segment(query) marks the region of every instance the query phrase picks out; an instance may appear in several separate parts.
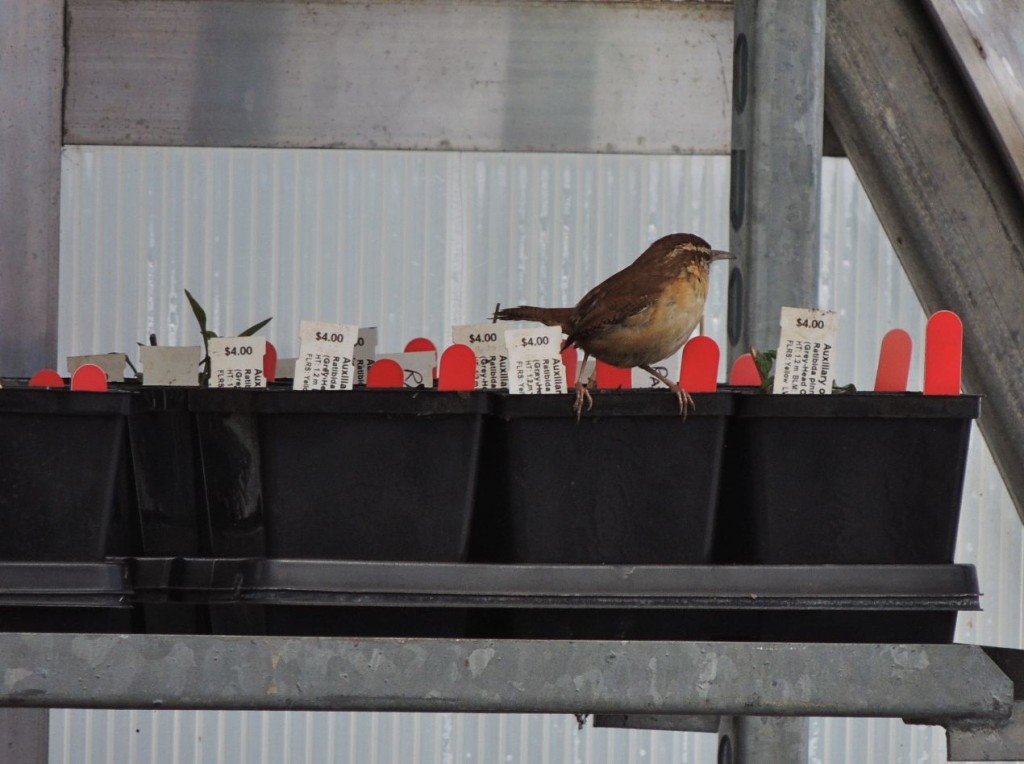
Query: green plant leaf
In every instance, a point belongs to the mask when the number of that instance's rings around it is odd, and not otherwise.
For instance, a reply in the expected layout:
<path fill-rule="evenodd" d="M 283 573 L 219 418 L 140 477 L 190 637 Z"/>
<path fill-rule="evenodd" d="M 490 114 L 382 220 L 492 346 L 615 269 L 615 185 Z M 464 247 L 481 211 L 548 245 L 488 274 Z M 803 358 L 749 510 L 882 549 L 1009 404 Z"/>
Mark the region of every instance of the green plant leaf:
<path fill-rule="evenodd" d="M 757 370 L 761 381 L 759 391 L 763 393 L 770 393 L 774 385 L 774 376 L 772 372 L 777 353 L 776 349 L 760 352 L 752 347 L 749 352 Z"/>
<path fill-rule="evenodd" d="M 263 320 L 239 333 L 238 337 L 245 337 L 253 335 L 269 323 L 273 319 L 270 317 Z"/>
<path fill-rule="evenodd" d="M 767 380 L 771 374 L 772 369 L 776 358 L 776 350 L 772 349 L 767 351 L 759 352 L 755 350 L 751 351 L 753 355 L 756 368 L 763 382 Z"/>
<path fill-rule="evenodd" d="M 207 316 L 205 311 L 202 307 L 189 291 L 187 288 L 184 291 L 202 333 L 205 334 L 207 322 Z"/>

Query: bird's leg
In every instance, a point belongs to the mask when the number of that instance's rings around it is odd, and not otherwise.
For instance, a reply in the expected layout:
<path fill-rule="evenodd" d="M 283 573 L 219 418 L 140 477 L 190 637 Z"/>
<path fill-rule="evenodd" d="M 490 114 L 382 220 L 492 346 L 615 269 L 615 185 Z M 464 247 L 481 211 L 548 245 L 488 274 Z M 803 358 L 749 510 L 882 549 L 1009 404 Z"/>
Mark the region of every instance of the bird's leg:
<path fill-rule="evenodd" d="M 583 360 L 579 366 L 574 387 L 576 394 L 576 398 L 573 405 L 573 410 L 576 415 L 577 423 L 580 419 L 584 400 L 586 399 L 588 411 L 592 408 L 593 403 L 591 395 L 583 381 L 586 364 L 589 359 L 589 354 L 584 352 Z"/>
<path fill-rule="evenodd" d="M 672 390 L 676 395 L 680 405 L 680 413 L 685 417 L 688 409 L 695 409 L 695 405 L 691 397 L 678 383 L 674 382 L 664 375 L 659 371 L 648 365 L 641 365 L 640 368 L 657 378 Z"/>

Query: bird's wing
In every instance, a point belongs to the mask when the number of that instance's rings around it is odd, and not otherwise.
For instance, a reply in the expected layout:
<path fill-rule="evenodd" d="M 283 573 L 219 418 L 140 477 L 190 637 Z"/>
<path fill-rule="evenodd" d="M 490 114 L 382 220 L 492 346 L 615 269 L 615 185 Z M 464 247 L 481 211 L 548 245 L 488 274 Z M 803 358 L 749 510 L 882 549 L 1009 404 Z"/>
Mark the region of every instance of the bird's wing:
<path fill-rule="evenodd" d="M 625 272 L 619 272 L 600 284 L 585 295 L 577 305 L 569 333 L 569 340 L 578 344 L 599 333 L 609 326 L 628 324 L 632 318 L 644 312 L 654 304 L 660 292 L 659 288 L 636 283 L 634 279 L 629 290 L 620 289 L 619 278 Z"/>

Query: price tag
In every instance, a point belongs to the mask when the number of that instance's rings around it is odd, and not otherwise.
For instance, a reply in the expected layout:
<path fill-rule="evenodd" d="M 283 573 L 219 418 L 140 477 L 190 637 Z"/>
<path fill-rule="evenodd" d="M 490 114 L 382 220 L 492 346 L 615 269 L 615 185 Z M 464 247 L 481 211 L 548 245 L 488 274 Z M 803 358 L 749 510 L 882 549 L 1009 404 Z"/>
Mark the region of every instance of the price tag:
<path fill-rule="evenodd" d="M 354 351 L 359 331 L 357 326 L 315 321 L 301 320 L 299 333 L 300 345 L 294 373 L 293 390 L 351 390 L 355 380 Z"/>
<path fill-rule="evenodd" d="M 635 366 L 632 370 L 632 389 L 664 389 L 666 385 L 654 376 Z M 682 348 L 670 357 L 651 365 L 670 379 L 676 379 L 679 375 L 682 358 Z"/>
<path fill-rule="evenodd" d="M 366 385 L 368 372 L 376 358 L 376 350 L 378 338 L 378 329 L 374 327 L 360 327 L 358 331 L 353 358 L 355 366 L 355 384 Z"/>
<path fill-rule="evenodd" d="M 388 359 L 394 360 L 403 369 L 404 379 L 404 387 L 416 388 L 433 387 L 433 369 L 436 363 L 436 353 L 432 351 L 413 351 L 407 352 L 384 354 L 379 355 L 377 360 Z"/>
<path fill-rule="evenodd" d="M 515 394 L 531 394 L 562 393 L 568 392 L 560 351 L 562 340 L 560 327 L 543 327 L 521 330 L 505 330 L 505 340 L 508 356 L 509 392 Z"/>
<path fill-rule="evenodd" d="M 453 342 L 469 346 L 474 352 L 477 358 L 475 388 L 480 389 L 501 389 L 508 388 L 508 355 L 505 343 L 505 335 L 509 322 L 489 323 L 454 326 L 452 330 Z"/>
<path fill-rule="evenodd" d="M 67 363 L 69 374 L 73 375 L 78 368 L 87 364 L 92 364 L 100 367 L 106 375 L 108 382 L 124 382 L 124 372 L 128 357 L 123 353 L 112 352 L 98 355 L 68 356 Z"/>
<path fill-rule="evenodd" d="M 210 387 L 219 388 L 262 388 L 266 386 L 263 368 L 263 359 L 266 348 L 266 339 L 262 337 L 229 337 L 225 338 L 211 338 L 209 342 L 209 351 L 211 363 Z"/>
<path fill-rule="evenodd" d="M 783 307 L 781 313 L 781 332 L 775 365 L 774 394 L 831 394 L 834 377 L 834 356 L 836 339 L 838 331 L 838 315 L 832 311 Z"/>
<path fill-rule="evenodd" d="M 142 366 L 144 386 L 196 386 L 198 382 L 198 367 L 202 352 L 199 346 L 178 347 L 174 346 L 140 346 L 139 355 Z"/>

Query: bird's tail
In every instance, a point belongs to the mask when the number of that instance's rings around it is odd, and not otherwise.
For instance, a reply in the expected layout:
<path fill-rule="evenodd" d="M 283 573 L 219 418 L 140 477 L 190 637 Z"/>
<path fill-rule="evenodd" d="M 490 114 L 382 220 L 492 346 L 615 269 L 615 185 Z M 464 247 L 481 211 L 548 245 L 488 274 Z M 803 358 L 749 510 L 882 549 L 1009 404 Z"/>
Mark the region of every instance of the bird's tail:
<path fill-rule="evenodd" d="M 518 306 L 518 307 L 496 310 L 493 316 L 493 320 L 522 321 L 533 321 L 542 323 L 549 326 L 559 326 L 564 333 L 568 333 L 568 325 L 573 312 L 573 308 L 547 308 L 531 306 Z"/>

